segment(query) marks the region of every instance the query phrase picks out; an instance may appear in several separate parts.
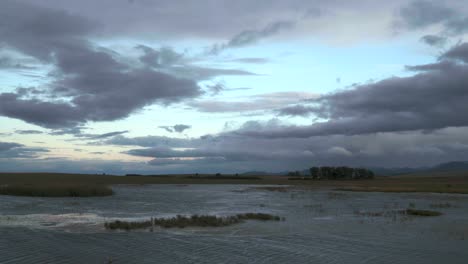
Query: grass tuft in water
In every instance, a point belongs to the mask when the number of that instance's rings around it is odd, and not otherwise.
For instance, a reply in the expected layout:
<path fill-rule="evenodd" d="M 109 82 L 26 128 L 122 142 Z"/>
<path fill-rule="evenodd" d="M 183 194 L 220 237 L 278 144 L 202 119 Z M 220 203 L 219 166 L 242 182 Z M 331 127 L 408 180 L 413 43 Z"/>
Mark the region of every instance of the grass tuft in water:
<path fill-rule="evenodd" d="M 418 216 L 438 216 L 442 215 L 442 213 L 437 211 L 424 210 L 414 209 L 406 209 L 406 211 L 405 211 L 407 215 Z"/>
<path fill-rule="evenodd" d="M 238 214 L 233 216 L 221 217 L 209 215 L 198 215 L 186 216 L 178 215 L 172 218 L 154 218 L 154 219 L 136 222 L 130 222 L 117 220 L 112 222 L 106 222 L 104 225 L 106 229 L 115 230 L 119 230 L 146 229 L 155 226 L 159 226 L 163 228 L 174 228 L 197 227 L 222 227 L 240 223 L 246 220 L 275 221 L 280 221 L 281 217 L 268 214 L 260 213 L 246 213 L 244 214 Z"/>

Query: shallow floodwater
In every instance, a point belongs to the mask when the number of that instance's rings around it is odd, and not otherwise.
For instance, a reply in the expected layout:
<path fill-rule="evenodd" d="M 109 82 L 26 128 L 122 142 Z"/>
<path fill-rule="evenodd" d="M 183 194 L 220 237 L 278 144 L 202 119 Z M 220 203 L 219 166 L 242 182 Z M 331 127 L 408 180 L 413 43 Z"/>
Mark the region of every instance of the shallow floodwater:
<path fill-rule="evenodd" d="M 468 195 L 430 194 L 362 193 L 296 189 L 285 192 L 258 190 L 256 186 L 234 185 L 147 185 L 143 186 L 114 186 L 115 195 L 110 197 L 88 198 L 41 198 L 0 196 L 0 263 L 413 263 L 468 263 Z M 131 220 L 195 214 L 230 215 L 248 212 L 263 212 L 285 217 L 285 221 L 275 222 L 248 221 L 244 223 L 227 227 L 215 228 L 158 229 L 152 231 L 106 231 L 103 227 L 103 222 L 118 219 Z M 394 212 L 409 207 L 441 211 L 444 215 L 436 217 L 414 217 L 402 215 Z"/>

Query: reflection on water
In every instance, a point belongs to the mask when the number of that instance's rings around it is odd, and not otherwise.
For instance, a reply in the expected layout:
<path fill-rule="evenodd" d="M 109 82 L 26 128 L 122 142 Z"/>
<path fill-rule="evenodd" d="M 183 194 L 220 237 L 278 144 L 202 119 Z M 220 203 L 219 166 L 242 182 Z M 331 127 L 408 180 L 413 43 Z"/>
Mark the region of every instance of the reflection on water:
<path fill-rule="evenodd" d="M 0 196 L 0 263 L 105 263 L 110 259 L 115 263 L 466 263 L 468 256 L 468 195 L 420 194 L 347 193 L 323 190 L 319 191 L 292 190 L 287 193 L 253 189 L 248 186 L 232 185 L 156 185 L 152 186 L 123 186 L 113 187 L 117 194 L 111 197 L 89 198 L 40 198 Z M 129 232 L 111 232 L 103 229 L 103 222 L 115 219 L 137 220 L 152 217 L 168 217 L 180 214 L 199 214 L 230 215 L 246 212 L 263 212 L 286 217 L 285 222 L 263 222 L 249 221 L 242 224 L 220 228 L 156 229 L 153 233 L 147 231 Z M 429 209 L 436 206 L 445 214 L 439 217 L 419 218 L 392 213 L 410 207 Z"/>

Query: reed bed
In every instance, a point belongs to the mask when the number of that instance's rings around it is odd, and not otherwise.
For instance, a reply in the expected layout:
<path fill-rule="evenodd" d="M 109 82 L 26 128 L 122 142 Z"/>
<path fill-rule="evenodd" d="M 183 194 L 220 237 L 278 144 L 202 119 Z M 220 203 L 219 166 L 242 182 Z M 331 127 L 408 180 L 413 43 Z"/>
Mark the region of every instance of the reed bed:
<path fill-rule="evenodd" d="M 83 197 L 106 196 L 111 196 L 114 192 L 109 186 L 97 184 L 9 184 L 7 185 L 0 186 L 0 195 L 28 196 L 37 197 Z"/>
<path fill-rule="evenodd" d="M 246 213 L 230 216 L 221 217 L 209 215 L 197 215 L 187 216 L 177 215 L 176 217 L 168 218 L 151 218 L 150 220 L 138 221 L 124 221 L 118 220 L 110 222 L 106 222 L 104 225 L 106 229 L 113 230 L 125 230 L 127 231 L 135 229 L 146 229 L 158 226 L 162 228 L 175 228 L 198 227 L 219 227 L 228 226 L 244 222 L 246 220 L 273 221 L 280 221 L 281 217 L 263 213 Z"/>

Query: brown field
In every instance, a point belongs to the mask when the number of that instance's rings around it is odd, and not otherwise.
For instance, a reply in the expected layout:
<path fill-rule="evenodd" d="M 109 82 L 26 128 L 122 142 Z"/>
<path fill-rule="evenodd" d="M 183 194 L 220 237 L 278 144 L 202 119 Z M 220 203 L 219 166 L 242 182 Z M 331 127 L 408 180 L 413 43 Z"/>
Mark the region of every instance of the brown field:
<path fill-rule="evenodd" d="M 384 192 L 425 192 L 448 193 L 459 193 L 468 194 L 468 172 L 460 172 L 458 173 L 447 173 L 417 174 L 386 177 L 377 177 L 372 180 L 338 180 L 334 181 L 324 180 L 288 180 L 288 177 L 276 176 L 261 176 L 249 178 L 236 179 L 234 175 L 225 175 L 214 178 L 213 175 L 198 175 L 201 177 L 190 177 L 194 175 L 171 175 L 149 176 L 123 176 L 101 175 L 69 174 L 47 173 L 0 173 L 0 185 L 25 184 L 35 185 L 60 184 L 75 185 L 92 184 L 103 185 L 134 184 L 138 185 L 143 184 L 241 184 L 264 185 L 287 185 L 309 189 L 320 188 L 333 189 L 347 191 Z"/>

